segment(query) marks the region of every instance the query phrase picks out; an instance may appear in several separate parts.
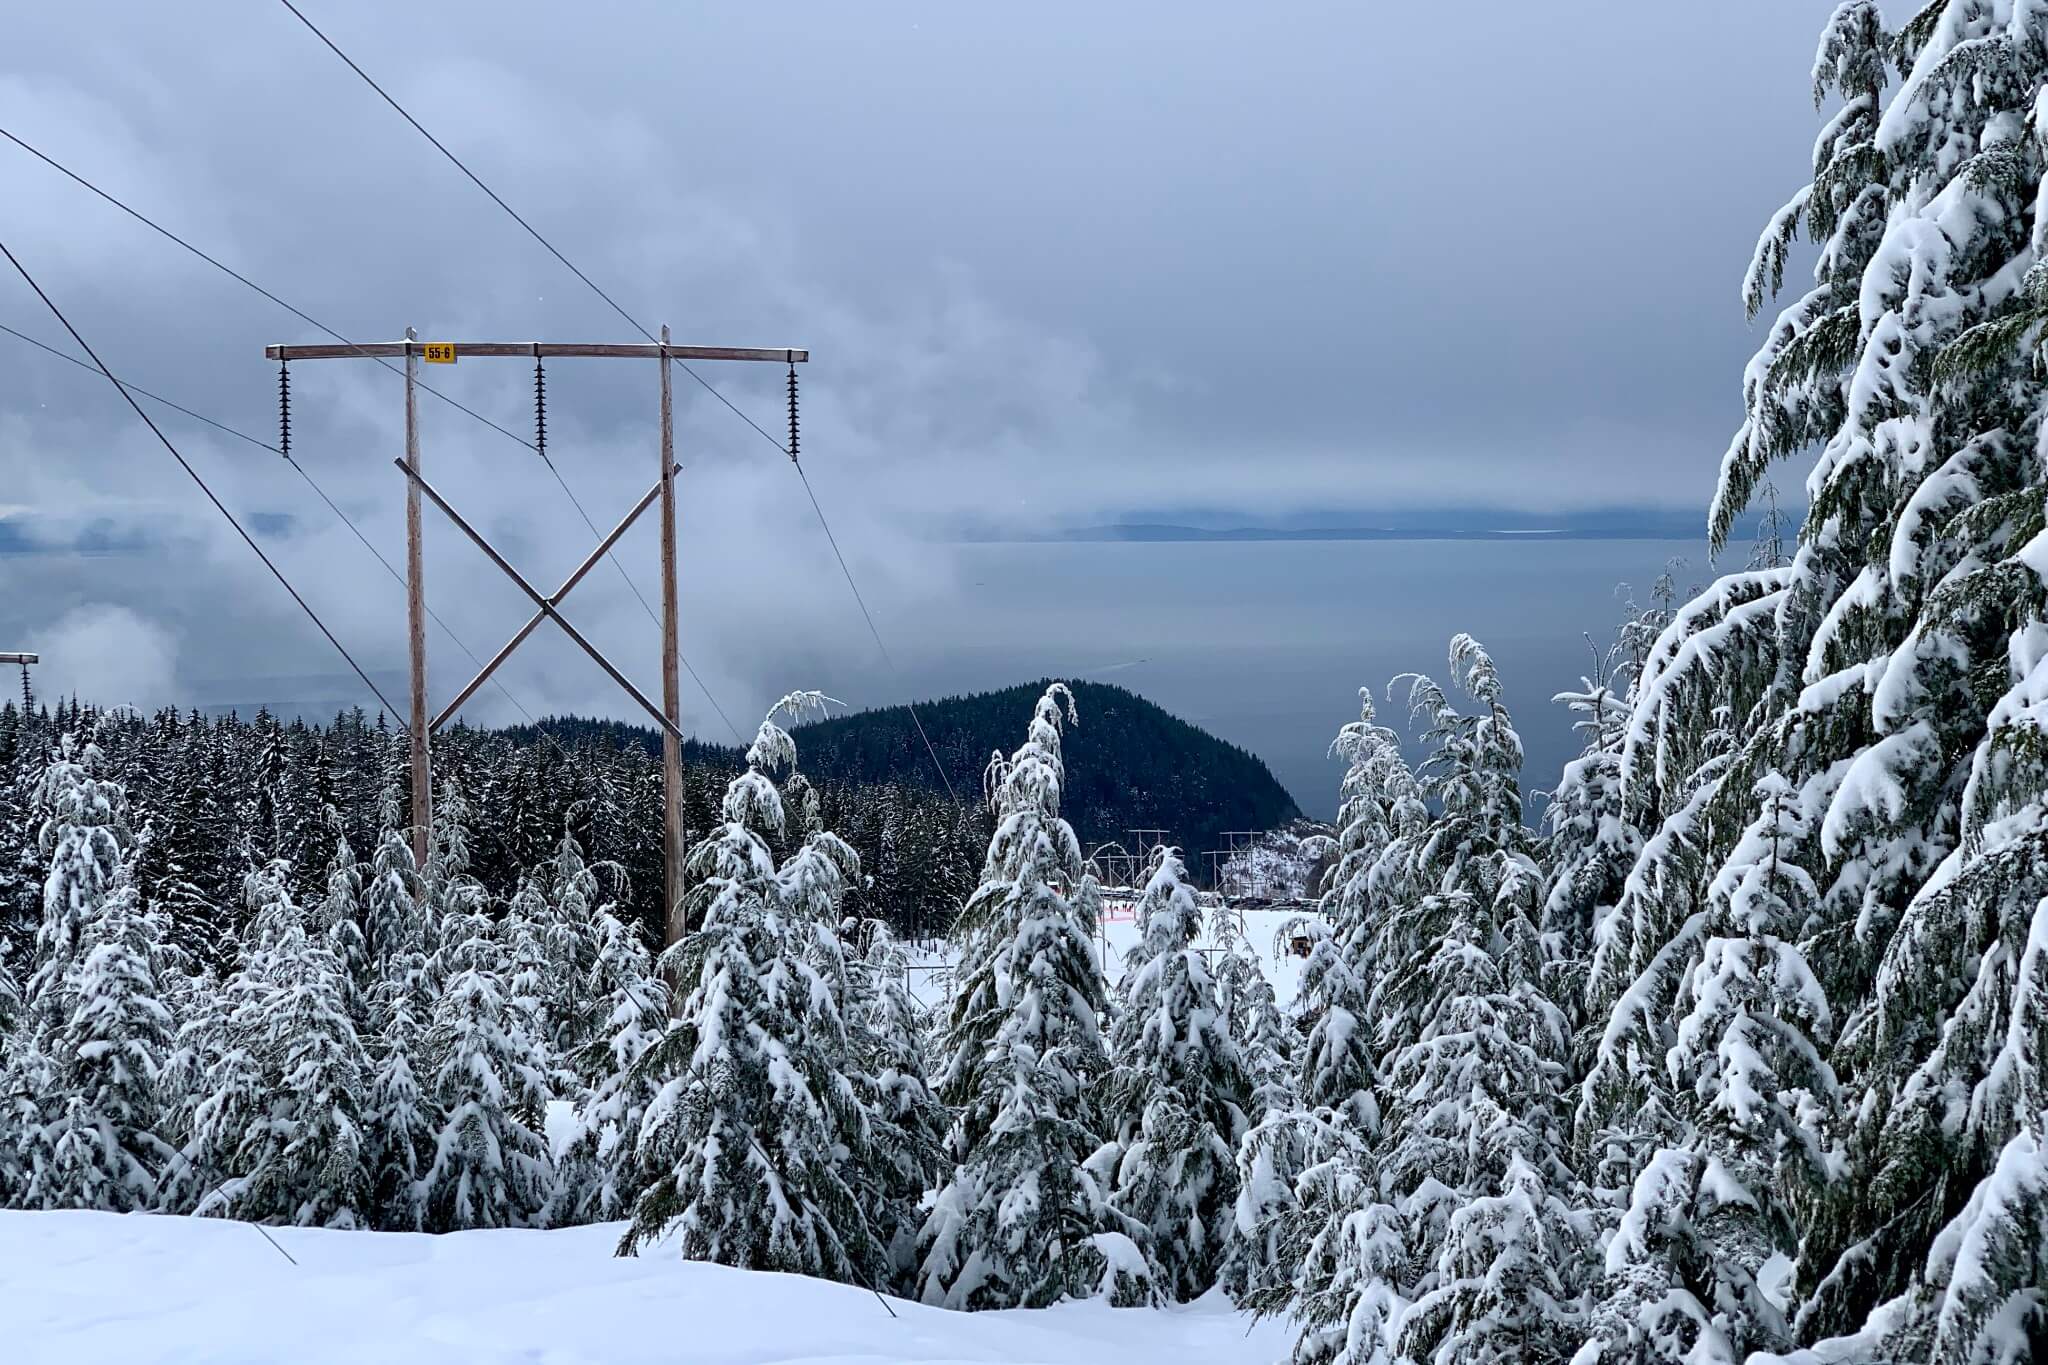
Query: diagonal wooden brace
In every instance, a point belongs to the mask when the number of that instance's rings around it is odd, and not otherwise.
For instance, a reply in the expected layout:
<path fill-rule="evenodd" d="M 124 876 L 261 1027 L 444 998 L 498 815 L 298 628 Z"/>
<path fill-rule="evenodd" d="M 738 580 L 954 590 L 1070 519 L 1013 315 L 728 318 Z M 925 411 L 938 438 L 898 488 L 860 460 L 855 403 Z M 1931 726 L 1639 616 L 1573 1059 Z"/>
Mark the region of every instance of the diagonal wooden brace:
<path fill-rule="evenodd" d="M 548 612 L 543 610 L 535 612 L 511 639 L 495 654 L 431 723 L 429 731 L 438 732 L 461 708 L 511 654 L 547 618 Z M 557 607 L 581 580 L 612 548 L 637 519 L 659 496 L 662 486 L 657 482 L 547 600 Z"/>
<path fill-rule="evenodd" d="M 664 732 L 682 738 L 681 730 L 557 610 L 555 600 L 544 596 L 487 542 L 436 490 L 401 458 L 393 462 L 472 542 L 536 604 L 537 614 L 553 620 L 574 643 L 586 652 L 619 686 L 649 714 Z M 564 595 L 601 555 L 660 490 L 660 482 L 580 569 L 556 596 Z M 485 669 L 485 675 L 531 631 L 533 621 Z M 473 692 L 475 683 L 463 695 Z"/>

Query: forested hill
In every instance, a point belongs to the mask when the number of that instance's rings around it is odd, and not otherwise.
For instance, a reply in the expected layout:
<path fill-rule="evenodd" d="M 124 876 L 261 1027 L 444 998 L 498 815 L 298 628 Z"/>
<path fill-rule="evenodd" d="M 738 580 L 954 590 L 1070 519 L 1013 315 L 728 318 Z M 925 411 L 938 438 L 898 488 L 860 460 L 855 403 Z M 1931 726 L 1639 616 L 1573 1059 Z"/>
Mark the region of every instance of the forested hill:
<path fill-rule="evenodd" d="M 1085 842 L 1118 838 L 1131 828 L 1162 828 L 1189 853 L 1220 847 L 1222 831 L 1275 829 L 1300 815 L 1294 800 L 1256 755 L 1215 737 L 1121 686 L 1085 682 L 1072 684 L 1078 717 L 1065 739 L 1066 775 L 1062 811 Z M 939 785 L 907 706 L 855 713 L 807 725 L 797 736 L 806 771 L 840 781 L 917 781 Z M 957 791 L 977 793 L 991 753 L 1014 750 L 1047 679 L 1002 690 L 919 704 L 917 715 Z"/>
<path fill-rule="evenodd" d="M 1274 829 L 1301 815 L 1296 803 L 1258 756 L 1196 728 L 1128 689 L 1106 683 L 1073 683 L 1078 719 L 1066 736 L 1067 782 L 1061 809 L 1085 844 L 1123 837 L 1129 828 L 1163 828 L 1190 856 L 1220 846 L 1223 831 Z M 814 779 L 854 786 L 890 782 L 942 788 L 907 706 L 893 706 L 806 724 L 796 732 L 801 768 Z M 1043 680 L 992 692 L 920 702 L 916 713 L 961 800 L 977 800 L 991 753 L 1013 751 L 1021 742 L 1035 702 L 1048 684 Z M 562 738 L 637 738 L 651 753 L 659 749 L 655 731 L 614 722 L 567 718 L 542 722 Z M 697 745 L 691 753 L 715 762 L 718 746 Z"/>

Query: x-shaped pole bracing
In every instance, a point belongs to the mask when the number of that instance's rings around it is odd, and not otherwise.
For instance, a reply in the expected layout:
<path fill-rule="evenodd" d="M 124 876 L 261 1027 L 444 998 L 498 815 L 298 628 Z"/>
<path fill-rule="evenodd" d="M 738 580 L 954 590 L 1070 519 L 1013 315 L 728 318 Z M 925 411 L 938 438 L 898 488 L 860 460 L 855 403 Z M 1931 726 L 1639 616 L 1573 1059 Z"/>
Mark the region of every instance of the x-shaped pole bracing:
<path fill-rule="evenodd" d="M 658 480 L 563 582 L 553 594 L 544 596 L 424 479 L 401 458 L 393 461 L 432 503 L 535 603 L 537 610 L 429 725 L 437 733 L 544 620 L 550 619 L 644 709 L 661 729 L 681 740 L 681 731 L 559 611 L 559 605 L 661 494 L 664 481 Z M 680 471 L 679 464 L 670 468 L 669 477 Z"/>

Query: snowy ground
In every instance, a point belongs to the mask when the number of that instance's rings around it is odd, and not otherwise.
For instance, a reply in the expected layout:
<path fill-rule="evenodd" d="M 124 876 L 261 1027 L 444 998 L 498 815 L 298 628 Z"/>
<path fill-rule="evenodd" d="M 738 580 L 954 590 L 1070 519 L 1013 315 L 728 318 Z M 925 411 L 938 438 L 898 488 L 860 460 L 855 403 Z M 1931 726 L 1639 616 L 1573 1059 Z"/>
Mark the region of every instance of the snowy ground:
<path fill-rule="evenodd" d="M 1302 910 L 1252 910 L 1240 911 L 1242 937 L 1255 950 L 1283 1011 L 1291 1005 L 1297 992 L 1302 960 L 1287 953 L 1284 944 L 1276 946 L 1275 937 L 1287 922 L 1302 915 Z M 1095 943 L 1106 978 L 1113 986 L 1121 975 L 1122 954 L 1138 941 L 1138 930 L 1127 908 L 1113 906 L 1104 919 Z M 912 992 L 928 1007 L 942 1006 L 947 1001 L 951 963 L 948 954 L 914 955 L 909 981 Z M 1213 946 L 1206 931 L 1196 946 L 1206 948 Z"/>
<path fill-rule="evenodd" d="M 695 1365 L 878 1365 L 882 1362 L 1014 1362 L 1131 1365 L 1271 1362 L 1287 1355 L 1285 1327 L 1252 1321 L 1215 1296 L 1185 1308 L 1146 1311 L 1079 1302 L 1044 1310 L 965 1315 L 892 1300 L 896 1318 L 867 1291 L 799 1277 L 744 1272 L 653 1253 L 632 1260 L 611 1256 L 621 1227 L 425 1235 L 268 1229 L 224 1221 L 82 1212 L 0 1213 L 0 1356 L 15 1365 L 63 1362 L 433 1362 L 691 1362 Z"/>

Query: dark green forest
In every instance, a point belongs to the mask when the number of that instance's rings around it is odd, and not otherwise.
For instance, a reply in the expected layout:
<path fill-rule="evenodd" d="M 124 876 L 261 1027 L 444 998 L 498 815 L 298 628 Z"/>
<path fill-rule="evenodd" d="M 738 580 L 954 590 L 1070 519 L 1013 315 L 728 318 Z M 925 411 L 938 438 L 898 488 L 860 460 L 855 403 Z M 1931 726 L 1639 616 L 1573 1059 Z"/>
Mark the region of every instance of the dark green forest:
<path fill-rule="evenodd" d="M 1167 829 L 1169 842 L 1193 855 L 1220 845 L 1223 831 L 1276 829 L 1301 815 L 1293 799 L 1258 756 L 1209 734 L 1127 689 L 1106 683 L 1071 683 L 1079 716 L 1066 738 L 1067 770 L 1062 810 L 1086 846 L 1122 837 L 1130 829 Z M 915 722 L 907 705 L 880 708 L 809 723 L 795 730 L 802 770 L 816 782 L 836 786 L 905 785 L 940 794 L 944 789 L 931 760 L 935 752 L 959 800 L 976 802 L 991 753 L 1013 749 L 1031 708 L 1051 680 L 1042 679 L 997 691 L 919 702 Z M 565 739 L 596 738 L 658 754 L 659 736 L 649 728 L 571 717 L 542 724 Z M 739 751 L 691 743 L 684 758 L 737 769 Z M 506 732 L 522 741 L 536 736 L 530 726 Z M 932 747 L 929 754 L 917 731 L 919 721 Z"/>
<path fill-rule="evenodd" d="M 45 858 L 37 846 L 32 792 L 60 734 L 93 736 L 130 794 L 139 891 L 171 913 L 175 938 L 202 961 L 224 961 L 246 925 L 245 875 L 277 858 L 291 864 L 296 895 L 318 900 L 340 837 L 366 858 L 381 828 L 409 826 L 405 733 L 387 718 L 353 710 L 322 726 L 270 716 L 105 713 L 73 700 L 24 715 L 14 702 L 0 708 L 0 937 L 24 954 L 39 917 Z M 980 779 L 991 751 L 1014 746 L 1042 684 L 1033 685 L 919 705 L 919 716 L 948 769 L 958 801 L 945 795 L 904 707 L 840 717 L 798 729 L 799 768 L 817 792 L 821 817 L 859 852 L 866 880 L 848 910 L 885 921 L 907 938 L 941 935 L 977 879 L 991 830 Z M 569 718 L 499 732 L 458 726 L 435 738 L 436 820 L 460 824 L 472 873 L 494 897 L 510 897 L 526 874 L 548 860 L 566 829 L 609 874 L 608 894 L 658 941 L 661 919 L 659 742 L 652 731 L 609 721 Z M 1128 827 L 1166 828 L 1189 849 L 1213 847 L 1219 830 L 1278 826 L 1298 812 L 1262 763 L 1119 687 L 1077 685 L 1081 722 L 1072 728 L 1067 801 L 1084 841 L 1116 838 Z M 685 746 L 684 823 L 691 842 L 715 825 L 725 784 L 743 766 L 739 749 L 693 742 Z"/>

